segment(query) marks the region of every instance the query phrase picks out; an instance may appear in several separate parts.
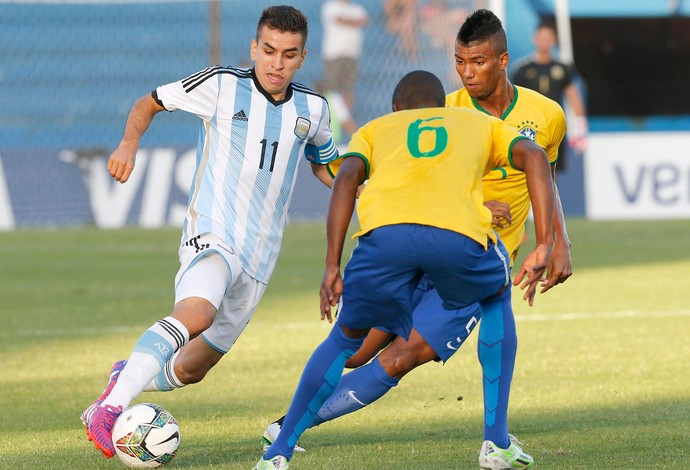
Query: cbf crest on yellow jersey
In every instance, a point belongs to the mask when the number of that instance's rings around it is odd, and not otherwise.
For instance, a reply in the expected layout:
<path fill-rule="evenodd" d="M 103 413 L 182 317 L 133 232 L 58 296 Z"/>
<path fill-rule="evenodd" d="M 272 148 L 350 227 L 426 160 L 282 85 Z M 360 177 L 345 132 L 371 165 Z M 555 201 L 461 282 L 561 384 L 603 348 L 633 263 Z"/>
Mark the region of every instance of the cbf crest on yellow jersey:
<path fill-rule="evenodd" d="M 511 153 L 514 142 L 523 138 L 516 130 L 497 119 L 472 110 L 453 108 L 424 108 L 391 113 L 368 123 L 354 134 L 344 157 L 360 157 L 367 166 L 368 185 L 360 196 L 357 211 L 361 229 L 355 236 L 361 235 L 381 226 L 399 224 L 421 224 L 447 229 L 466 235 L 486 247 L 489 238 L 495 241 L 495 235 L 491 227 L 491 213 L 483 204 L 481 178 L 494 167 L 511 167 Z M 328 165 L 331 171 L 337 170 L 338 161 Z"/>
<path fill-rule="evenodd" d="M 500 118 L 515 129 L 522 135 L 532 140 L 544 149 L 552 165 L 556 164 L 558 156 L 558 149 L 565 134 L 566 128 L 565 114 L 559 104 L 532 90 L 513 85 L 514 97 L 510 105 Z M 509 203 L 512 216 L 512 225 L 497 230 L 513 261 L 517 255 L 525 230 L 524 226 L 530 210 L 530 203 L 525 173 L 509 166 L 497 166 L 484 177 L 484 199 Z M 475 109 L 489 115 L 463 88 L 448 95 L 446 99 L 446 106 Z"/>

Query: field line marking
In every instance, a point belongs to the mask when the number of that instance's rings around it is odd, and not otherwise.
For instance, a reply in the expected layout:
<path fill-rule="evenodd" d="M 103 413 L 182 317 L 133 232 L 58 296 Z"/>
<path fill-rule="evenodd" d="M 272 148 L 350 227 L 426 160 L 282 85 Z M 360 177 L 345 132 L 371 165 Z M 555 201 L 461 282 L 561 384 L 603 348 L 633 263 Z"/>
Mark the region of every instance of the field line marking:
<path fill-rule="evenodd" d="M 115 333 L 127 333 L 133 331 L 139 331 L 143 333 L 144 329 L 140 327 L 130 326 L 119 326 L 117 327 L 108 327 L 98 328 L 94 327 L 86 328 L 72 328 L 68 329 L 62 328 L 49 329 L 51 328 L 33 329 L 22 329 L 18 331 L 18 335 L 27 336 L 72 336 L 96 334 Z"/>
<path fill-rule="evenodd" d="M 516 321 L 522 322 L 539 321 L 569 321 L 578 320 L 601 319 L 639 318 L 658 318 L 681 317 L 686 317 L 690 316 L 690 310 L 680 310 L 676 311 L 655 312 L 641 311 L 626 311 L 610 312 L 588 313 L 573 313 L 553 314 L 547 315 L 543 314 L 523 315 L 516 315 Z"/>
<path fill-rule="evenodd" d="M 544 315 L 546 314 L 516 315 L 516 322 L 561 321 L 570 321 L 600 319 L 643 318 L 659 318 L 690 317 L 690 310 L 678 310 L 665 312 L 631 311 L 606 312 L 592 313 L 568 313 Z M 67 336 L 92 335 L 110 333 L 116 333 L 143 332 L 142 328 L 138 326 L 120 326 L 118 327 L 98 328 L 94 327 L 86 328 L 60 329 L 20 329 L 17 334 L 21 336 Z M 296 329 L 311 328 L 320 324 L 315 322 L 301 322 L 279 323 L 264 326 L 286 329 Z"/>

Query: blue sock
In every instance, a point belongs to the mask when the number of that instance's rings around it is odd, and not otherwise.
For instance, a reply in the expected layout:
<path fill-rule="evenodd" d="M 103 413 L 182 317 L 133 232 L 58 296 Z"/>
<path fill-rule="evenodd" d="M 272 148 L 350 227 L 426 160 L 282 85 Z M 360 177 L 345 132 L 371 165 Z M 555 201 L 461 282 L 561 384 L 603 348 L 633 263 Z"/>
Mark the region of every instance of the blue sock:
<path fill-rule="evenodd" d="M 311 424 L 320 408 L 336 388 L 341 378 L 345 363 L 359 348 L 363 342 L 363 338 L 351 339 L 344 335 L 340 327 L 336 324 L 325 341 L 318 346 L 307 363 L 301 377 L 291 404 L 283 423 L 280 434 L 264 455 L 264 459 L 270 459 L 278 455 L 282 455 L 289 459 L 292 457 L 296 443 L 301 435 Z"/>
<path fill-rule="evenodd" d="M 390 389 L 398 384 L 399 380 L 388 375 L 376 357 L 372 362 L 342 376 L 340 382 L 335 390 L 322 406 L 310 427 L 317 426 L 324 422 L 329 421 L 358 410 L 374 402 L 386 394 Z"/>
<path fill-rule="evenodd" d="M 517 340 L 515 323 L 509 294 L 500 301 L 482 305 L 482 317 L 479 334 L 478 353 L 483 372 L 484 406 L 484 439 L 492 441 L 501 448 L 508 448 L 510 444 L 508 433 L 507 420 L 508 404 L 517 348 Z"/>

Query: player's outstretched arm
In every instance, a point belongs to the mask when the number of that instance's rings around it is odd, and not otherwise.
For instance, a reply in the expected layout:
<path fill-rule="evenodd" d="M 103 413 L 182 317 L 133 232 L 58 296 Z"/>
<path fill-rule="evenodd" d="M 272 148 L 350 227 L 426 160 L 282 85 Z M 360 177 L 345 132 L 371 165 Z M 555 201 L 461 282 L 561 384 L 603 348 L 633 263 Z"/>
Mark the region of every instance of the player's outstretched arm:
<path fill-rule="evenodd" d="M 520 285 L 521 289 L 526 291 L 523 297 L 532 306 L 538 285 L 550 261 L 553 245 L 554 186 L 549 161 L 543 149 L 531 141 L 524 139 L 514 143 L 512 154 L 513 166 L 526 172 L 527 184 L 533 209 L 535 230 L 536 246 L 534 250 L 528 254 L 514 281 L 513 285 Z"/>
<path fill-rule="evenodd" d="M 327 318 L 332 323 L 331 307 L 337 304 L 342 293 L 343 284 L 340 272 L 340 266 L 345 238 L 354 209 L 358 186 L 363 182 L 366 176 L 366 167 L 364 161 L 357 157 L 345 157 L 334 182 L 327 218 L 327 245 L 326 266 L 320 290 L 321 319 Z"/>
<path fill-rule="evenodd" d="M 554 180 L 554 209 L 553 224 L 555 241 L 554 248 L 547 270 L 547 276 L 543 281 L 540 293 L 544 293 L 554 286 L 564 282 L 572 275 L 572 263 L 570 253 L 570 241 L 567 234 L 564 216 L 558 190 L 555 179 L 555 166 L 552 169 L 552 176 Z"/>
<path fill-rule="evenodd" d="M 155 101 L 151 95 L 145 95 L 137 100 L 130 111 L 126 124 L 122 139 L 118 147 L 111 155 L 108 161 L 107 168 L 113 178 L 120 183 L 125 183 L 129 178 L 134 168 L 136 155 L 141 137 L 145 133 L 156 114 L 164 109 Z"/>

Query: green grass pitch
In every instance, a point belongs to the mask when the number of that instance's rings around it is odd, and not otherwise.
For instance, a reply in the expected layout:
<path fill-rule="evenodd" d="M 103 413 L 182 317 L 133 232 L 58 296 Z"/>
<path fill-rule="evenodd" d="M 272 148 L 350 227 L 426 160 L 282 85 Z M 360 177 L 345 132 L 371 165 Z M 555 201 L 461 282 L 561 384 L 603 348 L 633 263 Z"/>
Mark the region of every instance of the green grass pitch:
<path fill-rule="evenodd" d="M 597 222 L 568 219 L 575 273 L 568 282 L 537 298 L 533 309 L 514 294 L 519 347 L 510 405 L 510 426 L 541 469 L 678 469 L 690 467 L 690 240 L 687 221 Z M 111 363 L 127 356 L 142 331 L 171 310 L 180 230 L 123 230 L 68 229 L 52 231 L 0 232 L 0 469 L 124 469 L 116 457 L 107 462 L 87 439 L 78 415 L 102 391 Z M 136 400 L 160 403 L 173 413 L 181 425 L 181 446 L 169 469 L 251 469 L 261 454 L 259 438 L 266 424 L 284 414 L 307 358 L 330 328 L 319 320 L 318 289 L 322 273 L 325 232 L 322 224 L 289 225 L 278 267 L 256 315 L 231 352 L 202 383 L 167 394 L 144 393 Z M 447 365 L 429 364 L 415 370 L 376 405 L 307 432 L 300 442 L 309 450 L 293 458 L 291 469 L 474 469 L 482 435 L 481 374 L 476 355 L 476 333 Z"/>

